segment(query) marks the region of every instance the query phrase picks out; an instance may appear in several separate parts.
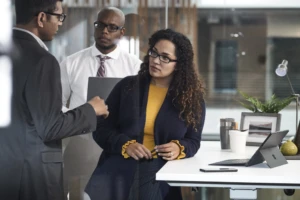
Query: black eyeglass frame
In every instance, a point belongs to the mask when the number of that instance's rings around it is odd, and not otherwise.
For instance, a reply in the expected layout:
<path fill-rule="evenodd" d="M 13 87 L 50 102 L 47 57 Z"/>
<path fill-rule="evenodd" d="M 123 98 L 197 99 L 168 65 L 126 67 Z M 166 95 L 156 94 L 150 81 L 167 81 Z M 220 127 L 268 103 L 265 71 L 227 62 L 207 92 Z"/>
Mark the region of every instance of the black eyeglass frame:
<path fill-rule="evenodd" d="M 111 24 L 106 24 L 102 22 L 96 21 L 94 23 L 94 27 L 97 29 L 105 30 L 103 29 L 107 28 L 108 32 L 115 32 L 119 30 L 121 30 L 125 27 L 121 26 L 119 26 Z M 98 24 L 102 24 L 103 26 L 102 28 L 98 27 L 97 28 Z M 110 28 L 114 27 L 117 29 L 112 29 Z"/>
<path fill-rule="evenodd" d="M 61 14 L 49 12 L 45 12 L 44 10 L 44 13 L 55 16 L 60 17 L 58 18 L 60 22 L 64 22 L 65 18 L 66 20 L 67 15 L 63 13 Z"/>
<path fill-rule="evenodd" d="M 149 56 L 153 58 L 155 58 L 159 57 L 159 60 L 164 63 L 177 62 L 178 60 L 171 59 L 168 57 L 164 55 L 159 54 L 158 52 L 152 49 L 150 49 L 148 53 Z M 163 60 L 162 61 L 162 57 L 164 57 L 168 58 L 168 62 L 167 62 Z M 156 55 L 155 57 L 153 54 L 154 52 Z"/>

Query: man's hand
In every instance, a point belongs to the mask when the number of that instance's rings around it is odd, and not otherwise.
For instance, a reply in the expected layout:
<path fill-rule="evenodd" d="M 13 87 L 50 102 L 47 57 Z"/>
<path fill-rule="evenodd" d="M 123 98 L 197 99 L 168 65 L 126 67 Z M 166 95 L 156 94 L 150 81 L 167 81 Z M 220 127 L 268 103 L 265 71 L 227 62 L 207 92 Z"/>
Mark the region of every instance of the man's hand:
<path fill-rule="evenodd" d="M 107 118 L 109 114 L 108 107 L 105 103 L 105 101 L 98 96 L 97 96 L 95 97 L 94 97 L 89 101 L 88 102 L 94 109 L 97 116 L 101 116 L 102 115 L 106 118 Z"/>
<path fill-rule="evenodd" d="M 177 159 L 180 153 L 180 148 L 177 144 L 173 142 L 170 142 L 165 144 L 159 145 L 158 144 L 155 148 L 159 156 L 162 156 L 163 159 L 168 160 L 172 160 Z"/>
<path fill-rule="evenodd" d="M 143 158 L 148 159 L 152 159 L 152 155 L 150 151 L 143 145 L 139 143 L 133 143 L 129 145 L 126 149 L 127 150 L 125 150 L 128 155 L 136 160 L 142 159 Z"/>

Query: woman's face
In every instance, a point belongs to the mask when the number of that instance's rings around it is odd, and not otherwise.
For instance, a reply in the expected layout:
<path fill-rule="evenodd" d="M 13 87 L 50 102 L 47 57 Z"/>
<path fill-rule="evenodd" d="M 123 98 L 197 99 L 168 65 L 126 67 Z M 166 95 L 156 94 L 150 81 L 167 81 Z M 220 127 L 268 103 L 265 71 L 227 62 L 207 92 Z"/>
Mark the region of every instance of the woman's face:
<path fill-rule="evenodd" d="M 176 64 L 175 45 L 171 42 L 168 40 L 159 40 L 155 45 L 150 51 L 149 54 L 149 71 L 150 75 L 154 78 L 163 78 L 170 79 L 173 77 L 173 73 L 175 69 Z"/>

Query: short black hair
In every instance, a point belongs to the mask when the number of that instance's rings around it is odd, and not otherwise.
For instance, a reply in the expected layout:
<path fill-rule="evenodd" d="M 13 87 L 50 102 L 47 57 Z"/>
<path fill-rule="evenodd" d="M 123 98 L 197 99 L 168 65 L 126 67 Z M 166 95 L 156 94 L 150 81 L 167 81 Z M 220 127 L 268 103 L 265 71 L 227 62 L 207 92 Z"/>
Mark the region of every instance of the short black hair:
<path fill-rule="evenodd" d="M 16 23 L 17 24 L 23 24 L 23 25 L 27 24 L 40 12 L 52 12 L 55 10 L 57 1 L 61 1 L 62 2 L 64 0 L 15 0 Z"/>

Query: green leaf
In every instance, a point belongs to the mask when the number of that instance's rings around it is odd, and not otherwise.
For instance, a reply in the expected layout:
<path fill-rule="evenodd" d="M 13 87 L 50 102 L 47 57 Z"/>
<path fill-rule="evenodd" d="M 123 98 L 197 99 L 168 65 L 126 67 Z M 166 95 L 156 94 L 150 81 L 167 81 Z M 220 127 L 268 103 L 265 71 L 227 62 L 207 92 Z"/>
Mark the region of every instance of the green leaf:
<path fill-rule="evenodd" d="M 241 96 L 242 96 L 243 100 L 244 101 L 238 100 L 237 100 L 241 105 L 247 109 L 252 111 L 253 112 L 273 113 L 277 113 L 279 112 L 291 103 L 296 97 L 292 95 L 283 99 L 280 99 L 275 96 L 275 94 L 272 95 L 270 99 L 264 102 L 264 103 L 255 97 L 253 97 L 241 91 L 238 91 Z"/>

